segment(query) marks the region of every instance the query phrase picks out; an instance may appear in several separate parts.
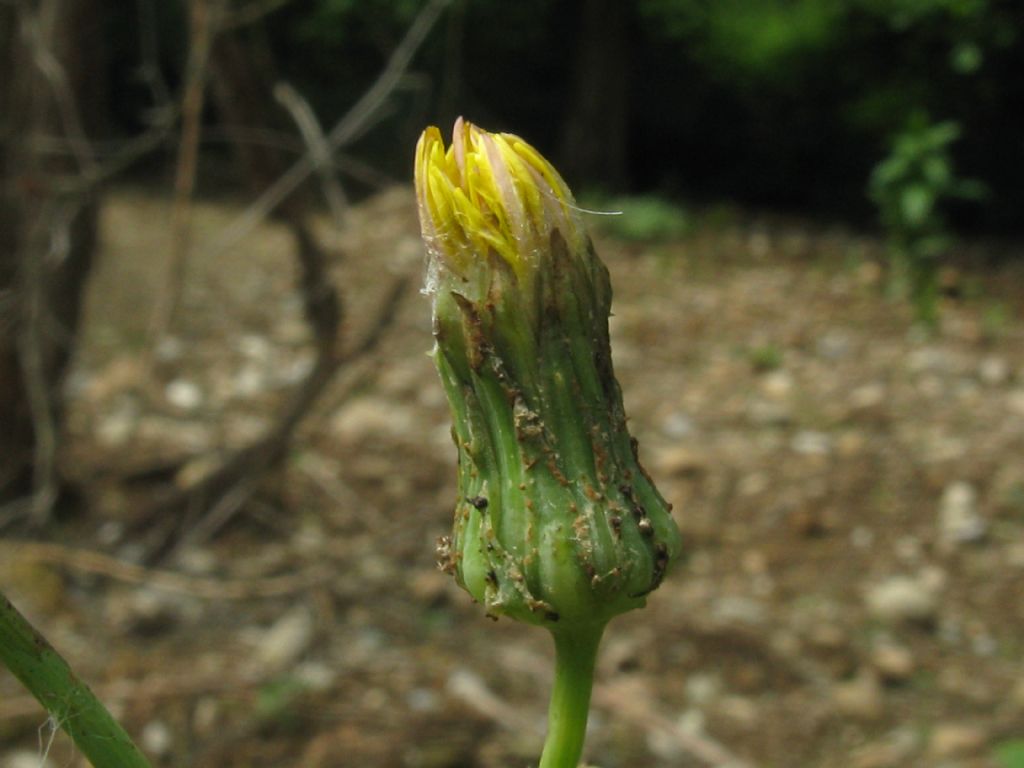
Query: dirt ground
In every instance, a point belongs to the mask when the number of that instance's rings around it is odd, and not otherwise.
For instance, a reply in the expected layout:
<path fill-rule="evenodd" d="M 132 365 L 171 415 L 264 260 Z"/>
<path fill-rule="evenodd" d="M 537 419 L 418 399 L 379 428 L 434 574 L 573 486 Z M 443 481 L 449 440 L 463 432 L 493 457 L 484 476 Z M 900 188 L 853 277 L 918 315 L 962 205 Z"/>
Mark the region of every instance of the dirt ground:
<path fill-rule="evenodd" d="M 643 609 L 613 622 L 603 645 L 586 756 L 600 768 L 736 766 L 1019 768 L 1024 760 L 1024 256 L 982 269 L 985 248 L 972 248 L 947 275 L 941 328 L 931 335 L 913 327 L 908 309 L 880 298 L 882 248 L 867 235 L 776 218 L 708 210 L 692 233 L 676 241 L 643 245 L 596 237 L 614 284 L 613 355 L 643 461 L 675 509 L 688 554 Z M 159 482 L 188 483 L 267 428 L 313 363 L 286 232 L 266 225 L 219 254 L 211 245 L 241 208 L 224 202 L 197 205 L 195 246 L 181 318 L 153 354 L 152 379 L 145 377 L 146 329 L 168 247 L 169 203 L 144 191 L 124 189 L 111 196 L 103 218 L 103 255 L 90 289 L 83 346 L 69 385 L 71 445 L 67 465 L 87 495 L 89 513 L 35 534 L 14 530 L 0 544 L 0 585 L 122 718 L 157 766 L 246 766 L 492 768 L 533 765 L 542 745 L 552 653 L 543 631 L 491 620 L 435 566 L 434 542 L 449 529 L 455 473 L 447 409 L 429 357 L 429 302 L 418 293 L 421 255 L 411 191 L 402 187 L 354 208 L 342 233 L 321 225 L 346 310 L 345 343 L 353 347 L 372 326 L 392 280 L 411 275 L 407 294 L 374 353 L 345 368 L 302 426 L 284 465 L 217 534 L 201 538 L 158 567 L 139 569 L 136 529 Z M 0 671 L 0 766 L 84 765 L 13 679 Z"/>

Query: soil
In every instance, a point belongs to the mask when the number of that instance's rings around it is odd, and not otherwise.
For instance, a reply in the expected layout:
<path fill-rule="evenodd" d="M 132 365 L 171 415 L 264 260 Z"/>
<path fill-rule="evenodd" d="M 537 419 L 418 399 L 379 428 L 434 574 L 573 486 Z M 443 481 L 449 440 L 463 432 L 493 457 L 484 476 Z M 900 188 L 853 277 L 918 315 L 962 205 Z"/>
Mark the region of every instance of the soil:
<path fill-rule="evenodd" d="M 1024 257 L 982 264 L 991 246 L 965 247 L 945 274 L 940 328 L 916 328 L 909 307 L 882 298 L 884 248 L 871 236 L 778 217 L 708 211 L 686 237 L 661 243 L 622 242 L 598 231 L 595 239 L 614 284 L 613 355 L 642 459 L 675 510 L 688 553 L 642 610 L 614 621 L 600 657 L 586 758 L 600 768 L 717 766 L 1020 767 L 1024 710 Z M 352 347 L 373 327 L 392 280 L 411 275 L 408 293 L 373 353 L 344 368 L 300 428 L 285 464 L 221 530 L 140 571 L 139 526 L 159 489 L 191 482 L 269 427 L 314 360 L 286 232 L 266 224 L 219 252 L 212 245 L 242 208 L 228 203 L 198 203 L 184 306 L 169 339 L 147 351 L 147 328 L 168 248 L 169 202 L 139 189 L 118 189 L 104 206 L 102 258 L 90 287 L 82 346 L 68 386 L 70 445 L 65 462 L 89 508 L 40 532 L 11 529 L 0 543 L 2 588 L 114 710 L 160 766 L 390 766 L 414 768 L 491 768 L 534 765 L 543 740 L 552 651 L 545 633 L 504 620 L 494 623 L 435 566 L 434 544 L 450 527 L 455 471 L 446 404 L 431 365 L 428 301 L 417 292 L 422 257 L 411 191 L 399 187 L 352 209 L 341 232 L 319 222 L 345 309 L 344 342 Z M 84 765 L 10 676 L 0 671 L 0 765 Z"/>

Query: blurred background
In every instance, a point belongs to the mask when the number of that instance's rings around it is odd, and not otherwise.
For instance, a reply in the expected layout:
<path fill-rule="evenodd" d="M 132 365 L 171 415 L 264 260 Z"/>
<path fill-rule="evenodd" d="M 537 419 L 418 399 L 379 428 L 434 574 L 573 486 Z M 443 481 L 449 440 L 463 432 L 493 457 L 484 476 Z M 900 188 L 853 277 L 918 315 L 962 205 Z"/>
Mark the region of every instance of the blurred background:
<path fill-rule="evenodd" d="M 602 653 L 587 754 L 593 766 L 1024 767 L 1024 202 L 1024 6 L 1010 0 L 396 0 L 0 0 L 0 587 L 111 705 L 156 765 L 486 767 L 530 764 L 542 744 L 552 654 L 542 632 L 491 621 L 434 566 L 434 541 L 449 530 L 456 477 L 446 404 L 431 365 L 428 303 L 419 293 L 423 259 L 410 180 L 414 142 L 427 124 L 449 128 L 457 116 L 526 138 L 554 162 L 585 207 L 620 215 L 587 217 L 614 284 L 613 353 L 642 458 L 675 510 L 689 553 L 642 611 L 614 622 Z M 29 695 L 0 670 L 0 767 L 84 765 Z"/>

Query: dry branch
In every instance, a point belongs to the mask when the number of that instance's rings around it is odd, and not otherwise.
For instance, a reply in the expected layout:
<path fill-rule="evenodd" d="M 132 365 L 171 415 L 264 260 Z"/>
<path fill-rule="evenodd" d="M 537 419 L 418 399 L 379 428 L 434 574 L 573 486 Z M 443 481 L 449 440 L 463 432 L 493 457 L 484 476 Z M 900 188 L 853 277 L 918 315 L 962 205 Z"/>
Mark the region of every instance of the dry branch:
<path fill-rule="evenodd" d="M 192 197 L 194 191 L 198 162 L 198 152 L 210 54 L 222 10 L 223 0 L 190 0 L 190 43 L 186 72 L 186 82 L 182 99 L 182 129 L 174 187 L 174 201 L 172 213 L 172 246 L 160 292 L 155 299 L 150 331 L 150 349 L 154 349 L 172 325 L 183 292 L 190 244 Z"/>
<path fill-rule="evenodd" d="M 95 21 L 102 16 L 102 5 L 93 0 L 42 0 L 0 9 L 0 26 L 8 35 L 0 44 L 0 167 L 5 175 L 0 180 L 0 295 L 4 295 L 0 328 L 0 421 L 5 425 L 0 440 L 0 500 L 10 502 L 1 515 L 6 519 L 27 511 L 35 524 L 45 523 L 63 487 L 58 465 L 61 430 L 61 383 L 74 347 L 82 291 L 95 247 L 98 208 L 96 188 L 86 186 L 69 189 L 59 185 L 62 178 L 95 175 L 99 167 L 91 140 L 102 122 L 102 78 L 90 76 L 84 62 L 102 71 L 102 46 Z M 41 151 L 36 140 L 40 136 L 59 137 L 64 153 L 56 157 Z"/>
<path fill-rule="evenodd" d="M 385 68 L 371 87 L 327 135 L 327 143 L 333 153 L 359 136 L 370 124 L 402 78 L 413 58 L 451 0 L 430 0 L 410 27 L 402 41 L 392 54 Z M 308 152 L 282 175 L 244 212 L 223 232 L 212 248 L 214 254 L 224 251 L 240 240 L 276 209 L 317 169 L 311 152 Z"/>
<path fill-rule="evenodd" d="M 407 287 L 406 279 L 398 279 L 391 287 L 374 322 L 359 342 L 349 351 L 340 354 L 335 351 L 333 336 L 322 335 L 317 362 L 312 372 L 286 407 L 275 425 L 263 436 L 237 452 L 217 469 L 192 486 L 175 493 L 157 505 L 144 517 L 146 561 L 155 562 L 186 546 L 200 544 L 224 527 L 256 491 L 260 479 L 283 458 L 296 428 L 329 384 L 339 367 L 352 363 L 373 349 L 392 322 Z"/>
<path fill-rule="evenodd" d="M 263 436 L 228 458 L 220 467 L 190 487 L 174 493 L 147 514 L 146 535 L 147 560 L 153 562 L 178 551 L 181 547 L 202 542 L 224 527 L 254 494 L 262 477 L 280 461 L 298 424 L 326 387 L 339 367 L 371 350 L 393 318 L 406 281 L 396 281 L 384 302 L 382 311 L 362 341 L 347 354 L 340 351 L 341 302 L 328 276 L 328 261 L 306 221 L 303 208 L 293 192 L 309 173 L 302 169 L 319 170 L 326 193 L 338 215 L 344 204 L 343 192 L 332 172 L 332 152 L 363 130 L 397 84 L 416 51 L 450 0 L 432 0 L 421 12 L 373 86 L 325 138 L 305 100 L 288 88 L 278 89 L 278 99 L 286 104 L 299 128 L 307 148 L 302 161 L 282 176 L 280 155 L 269 148 L 235 141 L 255 186 L 273 192 L 273 204 L 264 208 L 265 193 L 247 213 L 245 221 L 255 223 L 276 211 L 275 218 L 283 221 L 293 234 L 300 271 L 299 284 L 307 320 L 314 333 L 317 357 L 313 370 L 274 426 Z M 257 126 L 271 111 L 272 98 L 265 83 L 272 82 L 268 52 L 260 59 L 233 36 L 225 33 L 213 41 L 209 52 L 219 106 L 231 126 Z M 281 185 L 298 167 L 301 179 Z"/>
<path fill-rule="evenodd" d="M 278 102 L 288 110 L 300 131 L 309 150 L 309 154 L 319 176 L 326 201 L 334 219 L 335 225 L 340 229 L 343 225 L 348 206 L 348 201 L 339 180 L 333 172 L 331 149 L 310 105 L 291 85 L 285 82 L 279 82 L 274 89 L 274 96 Z"/>

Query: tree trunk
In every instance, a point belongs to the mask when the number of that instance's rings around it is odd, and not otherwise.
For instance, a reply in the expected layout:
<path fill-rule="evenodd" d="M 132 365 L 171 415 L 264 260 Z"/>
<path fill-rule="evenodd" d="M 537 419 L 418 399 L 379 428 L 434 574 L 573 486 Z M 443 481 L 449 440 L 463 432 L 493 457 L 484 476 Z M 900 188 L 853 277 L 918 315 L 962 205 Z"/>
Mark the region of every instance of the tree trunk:
<path fill-rule="evenodd" d="M 560 166 L 570 185 L 593 184 L 610 187 L 620 187 L 628 181 L 627 136 L 629 105 L 630 51 L 635 28 L 632 3 L 619 0 L 579 0 L 575 16 L 579 19 L 579 33 L 569 100 L 569 111 L 565 119 Z"/>
<path fill-rule="evenodd" d="M 103 0 L 33 0 L 0 7 L 0 357 L 0 503 L 28 497 L 36 523 L 46 520 L 61 486 L 56 460 L 61 433 L 61 388 L 75 345 L 82 295 L 96 246 L 98 202 L 95 186 L 87 180 L 96 168 L 89 141 L 98 133 L 104 114 Z"/>

